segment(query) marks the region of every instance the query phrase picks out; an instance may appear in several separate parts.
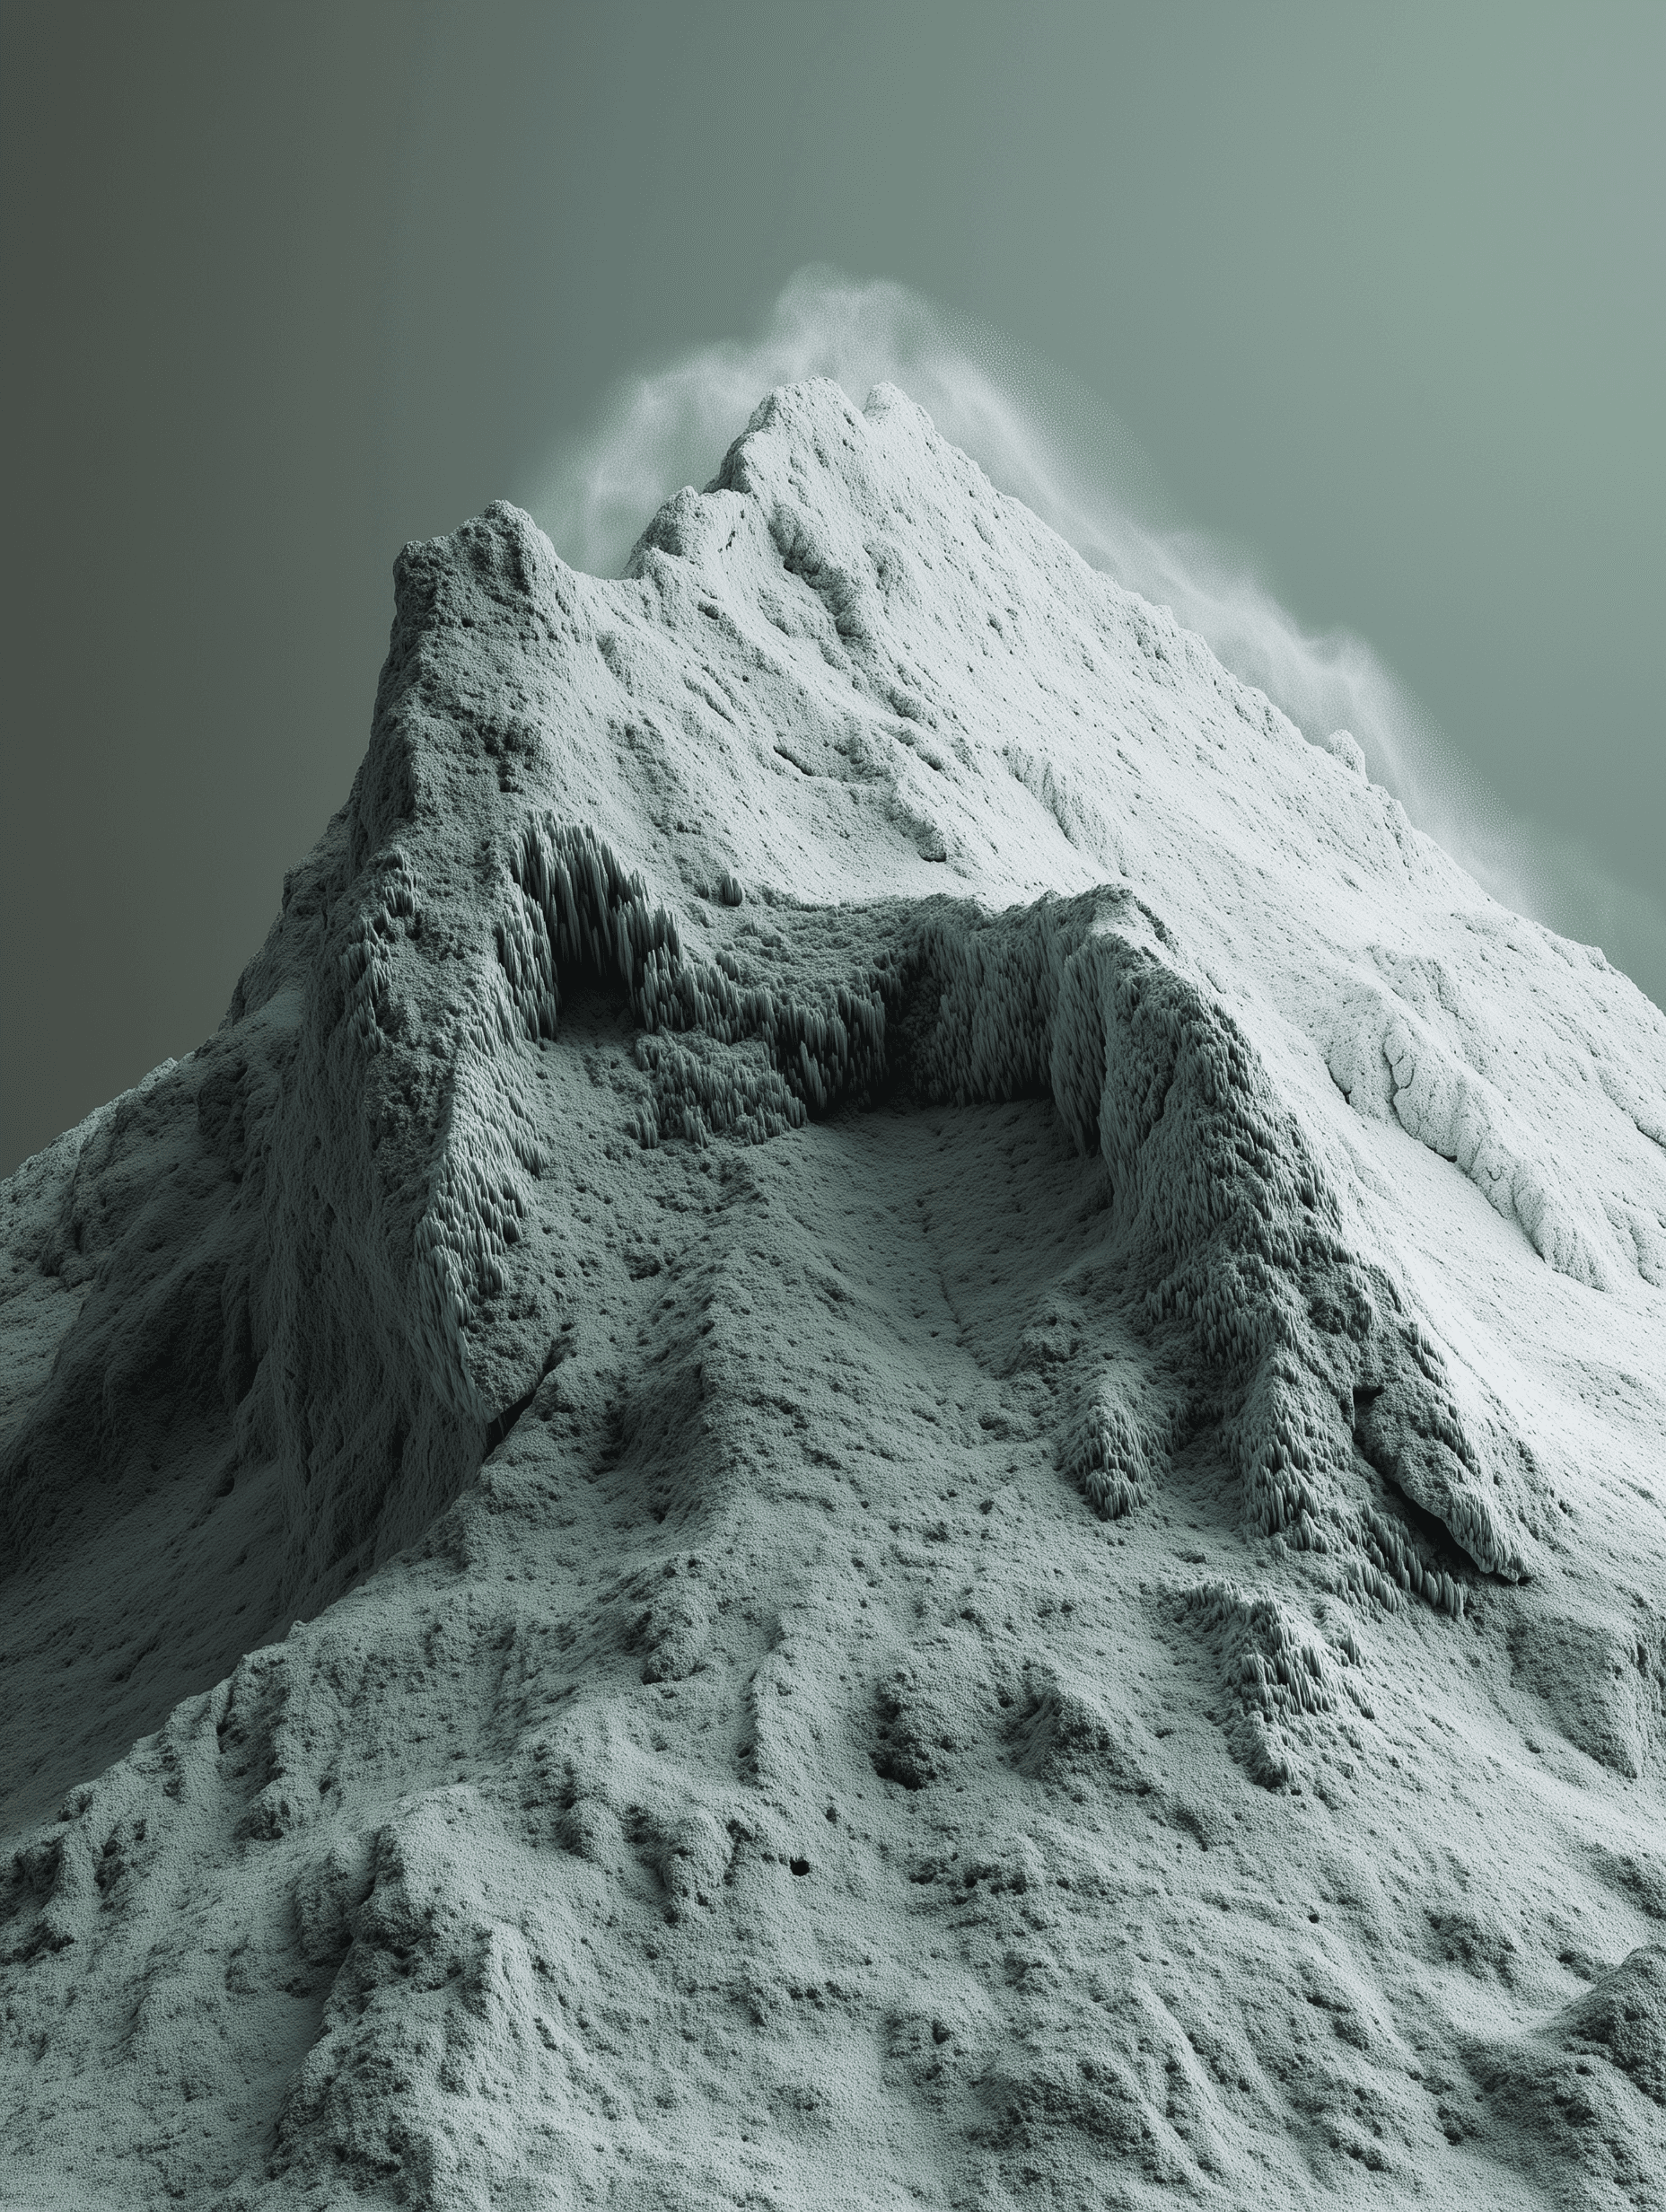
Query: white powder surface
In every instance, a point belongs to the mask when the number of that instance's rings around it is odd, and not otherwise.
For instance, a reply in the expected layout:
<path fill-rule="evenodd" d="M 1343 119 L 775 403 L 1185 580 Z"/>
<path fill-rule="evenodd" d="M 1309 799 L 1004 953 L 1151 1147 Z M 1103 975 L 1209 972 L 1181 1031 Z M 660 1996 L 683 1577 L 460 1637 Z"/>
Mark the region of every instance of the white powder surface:
<path fill-rule="evenodd" d="M 671 500 L 612 582 L 572 572 L 511 506 L 406 553 L 368 756 L 214 1037 L 24 1164 L 0 1195 L 0 1496 L 5 1517 L 0 2202 L 22 2208 L 803 2208 L 1666 2205 L 1666 1020 L 1604 959 L 1500 908 L 1368 780 L 1346 732 L 1316 747 L 1171 619 L 1098 575 L 885 387 L 861 410 L 824 382 L 773 393 L 706 490 Z"/>

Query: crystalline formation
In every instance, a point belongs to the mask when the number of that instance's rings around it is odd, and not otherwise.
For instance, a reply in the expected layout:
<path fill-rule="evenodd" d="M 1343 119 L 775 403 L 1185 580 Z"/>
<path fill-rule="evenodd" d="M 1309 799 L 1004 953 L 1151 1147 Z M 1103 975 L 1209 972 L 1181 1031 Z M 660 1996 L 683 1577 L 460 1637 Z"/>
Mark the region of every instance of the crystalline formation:
<path fill-rule="evenodd" d="M 1374 786 L 1346 733 L 1313 746 L 1171 619 L 1097 575 L 884 387 L 858 412 L 833 385 L 768 398 L 707 490 L 669 502 L 616 582 L 574 575 L 512 506 L 405 552 L 367 759 L 210 1039 L 29 1161 L 4 1187 L 0 1488 L 7 1540 L 0 2199 L 21 2207 L 732 2207 L 1666 2203 L 1662 1425 L 1666 1412 L 1666 1020 L 1600 957 L 1496 906 Z"/>

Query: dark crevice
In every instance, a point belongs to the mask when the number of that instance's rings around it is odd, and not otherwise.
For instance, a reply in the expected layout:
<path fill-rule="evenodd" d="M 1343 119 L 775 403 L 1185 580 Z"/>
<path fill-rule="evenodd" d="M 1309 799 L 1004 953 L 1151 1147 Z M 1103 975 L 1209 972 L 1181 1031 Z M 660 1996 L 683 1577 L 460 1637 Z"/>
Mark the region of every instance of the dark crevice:
<path fill-rule="evenodd" d="M 497 1415 L 487 1428 L 483 1459 L 488 1459 L 501 1445 L 522 1418 L 530 1409 L 542 1383 L 559 1362 L 562 1349 L 561 1342 L 559 1339 L 552 1342 L 536 1378 L 526 1392 Z"/>
<path fill-rule="evenodd" d="M 1440 1517 L 1425 1509 L 1401 1489 L 1392 1472 L 1380 1467 L 1376 1470 L 1384 1483 L 1381 1507 L 1388 1518 L 1402 1525 L 1426 1564 L 1432 1564 L 1457 1578 L 1472 1577 L 1483 1572 Z"/>

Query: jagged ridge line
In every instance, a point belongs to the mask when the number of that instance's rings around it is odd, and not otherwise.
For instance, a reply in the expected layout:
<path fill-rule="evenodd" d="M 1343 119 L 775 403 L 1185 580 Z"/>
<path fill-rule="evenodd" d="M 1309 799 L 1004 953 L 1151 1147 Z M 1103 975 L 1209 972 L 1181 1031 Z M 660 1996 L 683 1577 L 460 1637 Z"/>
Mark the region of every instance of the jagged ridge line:
<path fill-rule="evenodd" d="M 937 998 L 920 1068 L 933 1094 L 960 1102 L 1048 1091 L 1080 1150 L 1104 1156 L 1146 1267 L 1141 1303 L 1147 1325 L 1183 1322 L 1206 1360 L 1231 1376 L 1241 1398 L 1225 1428 L 1250 1528 L 1315 1551 L 1352 1551 L 1359 1585 L 1391 1604 L 1406 1590 L 1456 1612 L 1461 1586 L 1423 1564 L 1387 1523 L 1343 1505 L 1326 1472 L 1352 1460 L 1355 1438 L 1308 1313 L 1312 1274 L 1340 1276 L 1344 1305 L 1357 1317 L 1346 1382 L 1356 1390 L 1385 1364 L 1420 1374 L 1418 1438 L 1441 1449 L 1395 1470 L 1408 1497 L 1438 1518 L 1483 1571 L 1518 1573 L 1519 1549 L 1486 1495 L 1486 1455 L 1465 1429 L 1435 1349 L 1385 1272 L 1350 1250 L 1338 1207 L 1295 1119 L 1278 1104 L 1254 1049 L 1232 1018 L 1179 971 L 1167 926 L 1123 886 L 1063 901 L 1051 897 L 981 925 L 925 923 L 906 964 Z M 785 1085 L 778 1114 L 729 1075 L 707 1075 L 704 1099 L 687 1101 L 702 1072 L 687 1054 L 674 1071 L 686 1094 L 680 1132 L 703 1137 L 714 1124 L 766 1137 L 885 1075 L 885 997 L 838 992 L 839 1014 L 829 1018 L 686 959 L 674 920 L 592 831 L 543 817 L 530 824 L 514 876 L 522 901 L 499 930 L 500 959 L 521 1018 L 534 1034 L 554 1034 L 560 964 L 582 961 L 620 981 L 651 1040 L 678 1031 L 727 1044 L 764 1037 Z M 1102 1420 L 1087 1426 L 1073 1470 L 1097 1511 L 1124 1513 L 1143 1498 L 1172 1440 Z M 1185 1161 L 1153 1170 L 1148 1150 L 1174 1096 L 1189 1105 L 1195 1137 Z M 863 1052 L 852 1054 L 849 1014 L 858 1007 Z M 662 1070 L 662 1047 L 644 1040 L 644 1064 Z M 661 1092 L 660 1122 L 678 1125 Z"/>
<path fill-rule="evenodd" d="M 927 947 L 945 982 L 933 1044 L 936 1089 L 944 1097 L 1013 1096 L 1042 1077 L 1080 1150 L 1104 1156 L 1125 1228 L 1145 1263 L 1142 1304 L 1146 1322 L 1184 1321 L 1208 1365 L 1223 1370 L 1243 1393 L 1227 1432 L 1250 1527 L 1318 1551 L 1357 1546 L 1399 1583 L 1455 1611 L 1461 1601 L 1450 1576 L 1426 1577 L 1405 1546 L 1386 1547 L 1322 1479 L 1328 1467 L 1352 1460 L 1353 1429 L 1339 1418 L 1339 1383 L 1366 1384 L 1386 1356 L 1422 1375 L 1419 1435 L 1442 1446 L 1447 1462 L 1396 1470 L 1407 1496 L 1438 1517 L 1483 1570 L 1518 1572 L 1519 1550 L 1486 1497 L 1485 1454 L 1466 1431 L 1434 1347 L 1384 1270 L 1355 1254 L 1342 1233 L 1342 1215 L 1294 1118 L 1278 1104 L 1258 1056 L 1235 1021 L 1156 949 L 1173 946 L 1170 932 L 1122 886 L 1069 900 L 1045 900 L 970 933 L 935 929 Z M 1127 1434 L 1092 1428 L 1078 1456 L 1077 1477 L 1100 1511 L 1126 1511 L 1144 1493 L 1153 1443 L 1129 1423 Z M 1341 1303 L 1359 1325 L 1332 1339 L 1351 1374 L 1330 1375 L 1308 1311 L 1315 1277 L 1340 1277 Z M 1181 1158 L 1154 1159 L 1165 1118 L 1174 1123 L 1191 1108 L 1192 1139 Z"/>

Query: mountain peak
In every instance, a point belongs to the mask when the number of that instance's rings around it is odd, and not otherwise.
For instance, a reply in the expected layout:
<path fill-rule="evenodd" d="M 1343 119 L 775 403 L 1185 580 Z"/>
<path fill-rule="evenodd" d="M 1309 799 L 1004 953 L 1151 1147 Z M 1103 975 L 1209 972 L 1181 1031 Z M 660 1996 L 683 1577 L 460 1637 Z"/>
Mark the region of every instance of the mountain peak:
<path fill-rule="evenodd" d="M 1641 2044 L 1600 2024 L 1659 2005 L 1645 1926 L 1666 1877 L 1638 1822 L 1663 1769 L 1657 1460 L 1666 1254 L 1666 1023 L 1603 959 L 1497 907 L 1369 780 L 1346 732 L 1314 745 L 1173 620 L 1098 574 L 885 386 L 862 409 L 820 381 L 766 398 L 708 487 L 666 503 L 615 580 L 575 574 L 512 505 L 404 551 L 367 758 L 211 1040 L 40 1154 L 5 1186 L 7 1399 L 0 1478 L 15 1563 L 9 1734 L 13 2193 L 63 2169 L 89 2199 L 296 2207 L 343 2188 L 440 2207 L 600 2195 L 631 2203 L 1074 2201 L 1110 2176 L 1129 2203 L 1174 2181 L 1296 2203 L 1380 2172 L 1452 2195 L 1475 2164 L 1585 2172 L 1562 2120 L 1568 2068 L 1598 2066 L 1603 2156 L 1646 2172 L 1660 2124 Z M 201 2134 L 167 2133 L 185 2068 Z"/>

